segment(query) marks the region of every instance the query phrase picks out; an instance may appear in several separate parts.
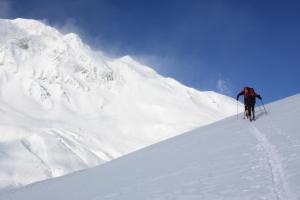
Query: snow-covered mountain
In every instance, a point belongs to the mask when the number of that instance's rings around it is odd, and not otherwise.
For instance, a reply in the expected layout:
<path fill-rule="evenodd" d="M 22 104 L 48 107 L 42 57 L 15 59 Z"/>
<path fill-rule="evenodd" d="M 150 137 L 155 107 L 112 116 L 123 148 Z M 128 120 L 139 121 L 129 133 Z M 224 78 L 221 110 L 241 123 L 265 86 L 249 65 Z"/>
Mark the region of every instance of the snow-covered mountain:
<path fill-rule="evenodd" d="M 179 134 L 197 127 L 211 123 L 236 113 L 236 103 L 232 98 L 213 92 L 201 92 L 185 86 L 170 78 L 162 77 L 150 68 L 137 62 L 129 56 L 117 59 L 107 58 L 102 52 L 94 51 L 84 44 L 76 34 L 63 34 L 53 28 L 35 20 L 16 19 L 14 20 L 0 20 L 0 169 L 0 189 L 9 189 L 37 181 L 66 174 L 78 170 L 98 165 L 146 146 Z"/>
<path fill-rule="evenodd" d="M 54 199 L 59 200 L 67 199 L 78 200 L 152 200 L 156 199 L 189 200 L 215 200 L 219 199 L 226 200 L 300 200 L 300 137 L 299 133 L 300 125 L 300 94 L 271 104 L 267 106 L 268 114 L 265 114 L 262 108 L 257 108 L 257 119 L 254 123 L 240 118 L 232 117 L 200 128 L 176 137 L 167 140 L 122 157 L 100 166 L 65 176 L 48 180 L 34 184 L 10 193 L 0 196 L 0 200 L 28 200 L 37 199 L 50 200 Z"/>

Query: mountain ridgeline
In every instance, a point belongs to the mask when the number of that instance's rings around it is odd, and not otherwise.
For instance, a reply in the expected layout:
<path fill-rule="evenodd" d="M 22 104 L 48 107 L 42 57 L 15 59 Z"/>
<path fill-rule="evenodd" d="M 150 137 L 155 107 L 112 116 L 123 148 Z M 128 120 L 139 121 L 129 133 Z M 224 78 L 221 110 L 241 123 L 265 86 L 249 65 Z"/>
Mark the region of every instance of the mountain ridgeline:
<path fill-rule="evenodd" d="M 175 136 L 184 132 L 222 119 L 236 113 L 236 101 L 231 98 L 211 91 L 203 92 L 187 87 L 170 78 L 163 77 L 150 68 L 141 64 L 129 56 L 114 59 L 106 56 L 101 51 L 95 51 L 81 41 L 78 35 L 73 33 L 63 34 L 54 28 L 35 20 L 22 19 L 8 20 L 2 19 L 0 23 L 0 104 L 0 189 L 7 190 L 41 180 L 66 174 L 78 170 L 98 165 L 165 139 Z"/>

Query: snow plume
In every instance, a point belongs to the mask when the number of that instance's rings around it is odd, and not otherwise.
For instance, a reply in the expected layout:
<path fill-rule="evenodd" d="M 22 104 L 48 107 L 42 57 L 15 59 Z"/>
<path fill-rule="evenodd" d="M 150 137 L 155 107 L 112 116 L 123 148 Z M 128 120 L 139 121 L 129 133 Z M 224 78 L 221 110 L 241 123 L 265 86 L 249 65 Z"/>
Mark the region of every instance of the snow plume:
<path fill-rule="evenodd" d="M 153 66 L 155 70 L 161 73 L 165 74 L 171 71 L 170 66 L 174 66 L 175 66 L 175 62 L 173 59 L 166 55 L 164 56 L 162 55 L 160 56 L 152 54 L 153 55 L 147 54 L 149 55 L 143 54 L 145 55 L 134 55 L 133 57 L 137 60 L 142 63 L 144 63 L 149 66 Z M 174 67 L 173 67 L 173 71 L 175 71 Z"/>
<path fill-rule="evenodd" d="M 223 94 L 228 94 L 226 95 L 232 94 L 232 91 L 230 81 L 226 79 L 223 79 L 222 76 L 219 76 L 219 79 L 217 80 L 216 87 L 218 91 L 219 92 Z"/>
<path fill-rule="evenodd" d="M 75 33 L 81 36 L 82 37 L 86 35 L 85 31 L 77 25 L 77 21 L 76 20 L 72 18 L 68 18 L 63 24 L 55 23 L 54 26 L 57 30 L 58 29 L 61 33 L 66 34 L 71 33 Z"/>
<path fill-rule="evenodd" d="M 54 24 L 50 24 L 47 22 L 45 23 L 51 26 L 54 26 L 55 29 L 59 30 L 60 33 L 65 34 L 73 33 L 77 35 L 81 40 L 94 50 L 108 57 L 113 58 L 118 58 L 122 56 L 126 56 L 127 54 L 123 52 L 121 54 L 120 49 L 121 49 L 120 44 L 116 42 L 112 44 L 108 44 L 101 36 L 102 35 L 92 35 L 88 30 L 81 27 L 78 21 L 74 18 L 67 18 L 63 23 L 57 22 L 52 23 Z"/>

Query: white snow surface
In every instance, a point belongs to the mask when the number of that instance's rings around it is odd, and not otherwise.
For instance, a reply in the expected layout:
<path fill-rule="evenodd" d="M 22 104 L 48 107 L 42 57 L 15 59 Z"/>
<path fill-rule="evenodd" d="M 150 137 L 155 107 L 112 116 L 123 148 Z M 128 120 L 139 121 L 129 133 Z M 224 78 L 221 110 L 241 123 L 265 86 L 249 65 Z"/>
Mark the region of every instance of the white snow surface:
<path fill-rule="evenodd" d="M 0 195 L 0 200 L 30 200 L 34 199 L 53 200 L 61 200 L 65 199 L 80 200 L 165 200 L 169 199 L 176 200 L 282 200 L 300 200 L 300 136 L 299 132 L 300 126 L 300 94 L 271 104 L 267 106 L 268 114 L 264 113 L 262 108 L 257 108 L 257 120 L 253 122 L 240 118 L 232 117 L 223 120 L 200 128 L 150 146 L 107 163 L 100 166 L 27 186 L 11 193 Z"/>
<path fill-rule="evenodd" d="M 0 159 L 0 188 L 2 192 L 34 182 L 67 174 L 74 171 L 96 166 L 136 150 L 193 129 L 219 120 L 232 115 L 236 113 L 237 106 L 235 99 L 213 92 L 201 92 L 185 86 L 170 78 L 166 78 L 158 74 L 152 69 L 137 62 L 129 56 L 116 59 L 108 58 L 102 52 L 91 50 L 75 33 L 63 34 L 53 28 L 35 20 L 21 19 L 13 20 L 0 20 Z"/>

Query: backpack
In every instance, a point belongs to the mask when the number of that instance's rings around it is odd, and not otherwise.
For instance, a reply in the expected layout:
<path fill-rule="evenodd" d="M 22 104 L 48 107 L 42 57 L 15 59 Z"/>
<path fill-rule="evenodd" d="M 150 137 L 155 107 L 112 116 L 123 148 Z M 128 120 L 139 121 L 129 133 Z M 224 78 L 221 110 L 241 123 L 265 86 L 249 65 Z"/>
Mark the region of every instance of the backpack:
<path fill-rule="evenodd" d="M 244 90 L 244 96 L 247 98 L 251 97 L 255 97 L 255 92 L 253 88 L 245 87 Z"/>

